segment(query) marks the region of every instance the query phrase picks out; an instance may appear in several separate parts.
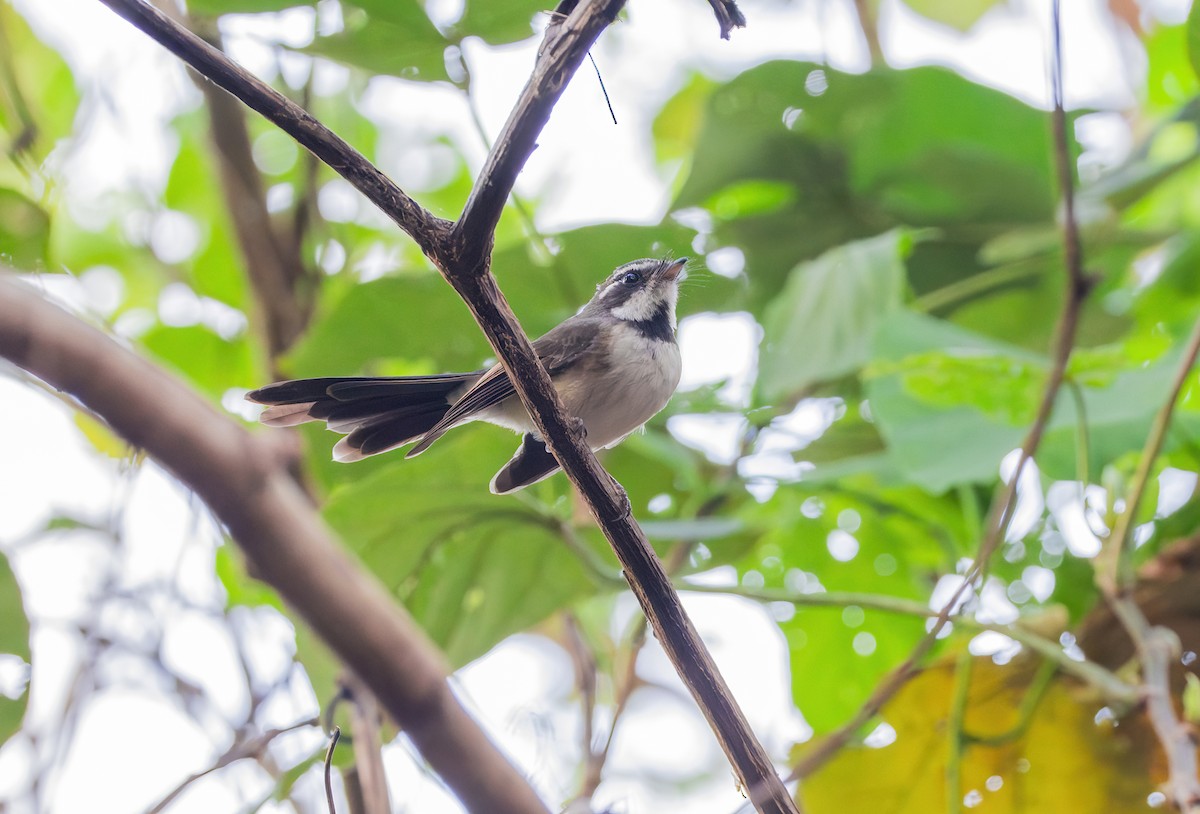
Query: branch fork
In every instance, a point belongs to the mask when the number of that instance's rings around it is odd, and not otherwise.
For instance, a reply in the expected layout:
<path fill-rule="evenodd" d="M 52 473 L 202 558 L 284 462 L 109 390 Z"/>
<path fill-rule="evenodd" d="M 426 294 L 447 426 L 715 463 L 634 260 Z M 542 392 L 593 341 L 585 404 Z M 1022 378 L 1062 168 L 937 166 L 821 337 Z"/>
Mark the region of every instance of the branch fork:
<path fill-rule="evenodd" d="M 473 812 L 545 812 L 545 806 L 494 748 L 449 692 L 444 662 L 412 622 L 368 576 L 349 562 L 314 515 L 287 473 L 267 453 L 260 453 L 248 434 L 174 381 L 16 283 L 0 281 L 0 352 L 56 386 L 77 395 L 125 437 L 154 455 L 210 504 L 258 570 L 304 616 L 409 733 L 426 758 Z M 459 219 L 452 223 L 433 216 L 318 120 L 142 0 L 100 0 L 216 84 L 280 127 L 357 188 L 408 234 L 467 303 L 550 447 L 612 545 L 653 630 L 700 707 L 731 762 L 740 786 L 762 814 L 790 814 L 799 810 L 749 726 L 685 611 L 664 569 L 632 515 L 626 492 L 602 467 L 570 421 L 545 370 L 490 273 L 490 254 L 501 211 L 559 96 L 597 38 L 623 7 L 625 0 L 582 0 L 559 5 L 568 16 L 550 29 L 532 74 L 486 161 Z M 721 15 L 723 35 L 742 21 L 733 0 L 711 4 Z M 96 378 L 100 367 L 112 372 L 99 387 Z"/>

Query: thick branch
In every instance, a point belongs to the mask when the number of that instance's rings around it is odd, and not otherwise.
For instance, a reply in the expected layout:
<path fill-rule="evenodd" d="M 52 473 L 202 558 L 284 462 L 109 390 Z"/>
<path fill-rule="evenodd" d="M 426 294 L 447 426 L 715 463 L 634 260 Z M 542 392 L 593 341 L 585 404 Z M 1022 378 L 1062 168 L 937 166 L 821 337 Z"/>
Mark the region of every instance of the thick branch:
<path fill-rule="evenodd" d="M 317 516 L 284 467 L 283 457 L 261 438 L 252 436 L 172 377 L 45 300 L 16 279 L 0 276 L 0 355 L 71 395 L 108 422 L 114 431 L 161 462 L 208 504 L 243 550 L 259 576 L 274 587 L 361 678 L 407 732 L 429 762 L 472 812 L 547 813 L 543 804 L 452 695 L 446 680 L 447 668 L 435 646 L 377 582 L 346 555 Z"/>

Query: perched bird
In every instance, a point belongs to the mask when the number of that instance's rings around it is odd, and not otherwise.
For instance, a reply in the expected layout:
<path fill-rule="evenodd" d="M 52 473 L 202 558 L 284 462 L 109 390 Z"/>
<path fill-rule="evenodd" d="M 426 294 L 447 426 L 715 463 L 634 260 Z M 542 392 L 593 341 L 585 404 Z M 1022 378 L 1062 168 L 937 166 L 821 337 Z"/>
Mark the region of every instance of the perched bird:
<path fill-rule="evenodd" d="M 675 336 L 677 297 L 687 258 L 675 260 L 640 259 L 621 266 L 597 287 L 597 292 L 583 308 L 532 343 L 570 414 L 581 420 L 592 450 L 615 446 L 665 406 L 681 379 L 681 359 Z M 523 433 L 522 443 L 510 461 L 493 478 L 490 487 L 494 494 L 510 493 L 550 476 L 559 466 L 540 437 L 504 369 L 498 363 L 487 370 L 426 376 L 374 378 L 317 378 L 279 382 L 248 393 L 248 400 L 267 405 L 260 419 L 269 426 L 289 426 L 312 420 L 325 420 L 329 429 L 346 435 L 334 446 L 334 458 L 345 463 L 417 441 L 406 457 L 419 455 L 451 428 L 478 419 Z"/>

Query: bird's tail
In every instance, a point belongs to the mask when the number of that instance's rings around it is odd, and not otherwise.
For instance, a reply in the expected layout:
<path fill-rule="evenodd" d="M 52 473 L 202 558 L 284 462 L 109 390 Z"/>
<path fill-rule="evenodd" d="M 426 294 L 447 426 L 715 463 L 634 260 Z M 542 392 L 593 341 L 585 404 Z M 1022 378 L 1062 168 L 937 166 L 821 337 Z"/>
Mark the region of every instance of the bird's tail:
<path fill-rule="evenodd" d="M 473 383 L 481 373 L 468 373 L 413 377 L 367 378 L 324 378 L 293 380 L 272 384 L 249 393 L 246 399 L 266 406 L 260 421 L 270 426 L 290 426 L 313 420 L 324 420 L 330 429 L 347 435 L 334 447 L 334 459 L 346 462 L 387 451 L 421 437 L 439 422 L 455 399 L 457 392 Z"/>

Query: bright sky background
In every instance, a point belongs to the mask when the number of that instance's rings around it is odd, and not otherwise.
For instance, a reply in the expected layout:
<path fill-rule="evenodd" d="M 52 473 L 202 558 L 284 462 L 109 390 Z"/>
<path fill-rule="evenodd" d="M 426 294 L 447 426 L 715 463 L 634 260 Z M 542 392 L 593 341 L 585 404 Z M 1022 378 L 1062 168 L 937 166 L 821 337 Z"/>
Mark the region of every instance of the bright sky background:
<path fill-rule="evenodd" d="M 217 712 L 236 717 L 247 704 L 230 632 L 211 616 L 224 602 L 211 571 L 213 528 L 199 507 L 153 464 L 132 471 L 91 452 L 64 405 L 52 397 L 0 376 L 0 545 L 11 552 L 35 627 L 36 687 L 28 718 L 34 727 L 54 725 L 81 657 L 80 636 L 70 628 L 92 592 L 158 581 L 172 583 L 195 608 L 172 610 L 163 640 L 164 659 L 221 699 Z M 621 125 L 611 125 L 595 77 L 586 66 L 565 94 L 519 185 L 547 201 L 538 211 L 545 231 L 596 221 L 657 222 L 666 209 L 669 186 L 654 165 L 647 136 L 652 115 L 696 67 L 723 78 L 771 57 L 824 59 L 835 68 L 856 71 L 868 67 L 849 0 L 799 0 L 793 3 L 744 2 L 750 26 L 724 43 L 703 0 L 633 0 L 628 17 L 594 51 Z M 176 144 L 167 120 L 198 97 L 176 60 L 95 0 L 13 0 L 47 41 L 63 50 L 90 95 L 85 139 L 61 156 L 71 206 L 86 214 L 107 189 L 161 191 Z M 48 798 L 52 812 L 143 810 L 188 773 L 204 769 L 229 743 L 220 715 L 196 722 L 144 688 L 155 683 L 135 661 L 107 665 L 133 689 L 98 694 L 78 716 L 73 751 L 60 756 Z M 741 802 L 720 751 L 661 651 L 652 642 L 638 664 L 642 677 L 662 688 L 640 691 L 622 725 L 597 803 L 622 812 L 732 812 Z M 519 635 L 460 672 L 456 684 L 484 723 L 552 804 L 574 791 L 579 722 L 566 655 L 543 639 Z M 894 0 L 883 0 L 883 49 L 893 67 L 943 63 L 1037 105 L 1048 106 L 1046 71 L 1048 1 L 1016 0 L 994 10 L 968 35 L 926 24 Z M 778 758 L 807 730 L 790 702 L 786 651 L 767 609 L 738 599 L 689 595 L 686 604 L 760 737 Z M 1137 43 L 1109 27 L 1098 0 L 1064 0 L 1067 105 L 1117 111 L 1130 104 L 1145 63 Z M 419 182 L 426 169 L 390 148 L 412 133 L 450 133 L 478 168 L 484 153 L 457 92 L 377 78 L 363 103 L 371 117 L 396 129 L 382 141 L 382 166 L 402 185 Z M 746 317 L 693 317 L 682 328 L 686 388 L 750 369 L 757 331 Z M 499 49 L 468 47 L 480 113 L 490 135 L 498 132 L 532 65 L 537 39 Z M 225 31 L 232 54 L 255 72 L 269 74 L 274 62 L 259 39 L 278 36 L 301 46 L 311 25 L 309 10 L 231 20 Z M 238 765 L 196 785 L 172 812 L 234 812 L 265 792 L 265 777 L 255 769 Z M 396 806 L 424 814 L 459 811 L 457 804 L 418 768 L 402 742 L 386 749 Z M 272 613 L 244 614 L 235 623 L 263 676 L 284 667 L 291 628 Z M 109 520 L 126 531 L 120 560 L 98 535 L 64 534 L 25 548 L 18 544 L 50 517 L 62 513 Z M 1129 148 L 1130 134 L 1118 113 L 1092 115 L 1080 131 L 1095 159 L 1113 161 Z M 19 737 L 0 752 L 0 800 L 21 784 L 34 747 Z M 696 427 L 684 422 L 671 431 L 717 458 L 726 456 L 737 425 Z M 52 293 L 81 308 L 104 311 L 105 285 L 46 278 Z M 648 774 L 677 779 L 699 769 L 710 776 L 681 795 L 642 782 Z M 272 714 L 280 726 L 312 713 L 302 686 Z M 1186 0 L 1153 0 L 1142 5 L 1160 20 L 1179 21 L 1186 12 Z M 151 627 L 161 608 L 130 608 L 130 625 Z M 311 748 L 317 735 L 306 733 L 278 741 L 279 750 Z M 345 81 L 345 69 L 326 65 L 318 75 L 334 89 Z M 0 688 L 13 675 L 0 662 Z M 453 0 L 435 6 L 453 18 Z M 1080 511 L 1066 499 L 1060 511 Z M 819 427 L 820 416 L 799 422 Z"/>

